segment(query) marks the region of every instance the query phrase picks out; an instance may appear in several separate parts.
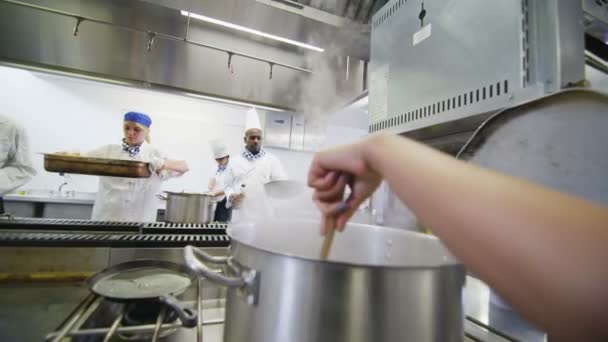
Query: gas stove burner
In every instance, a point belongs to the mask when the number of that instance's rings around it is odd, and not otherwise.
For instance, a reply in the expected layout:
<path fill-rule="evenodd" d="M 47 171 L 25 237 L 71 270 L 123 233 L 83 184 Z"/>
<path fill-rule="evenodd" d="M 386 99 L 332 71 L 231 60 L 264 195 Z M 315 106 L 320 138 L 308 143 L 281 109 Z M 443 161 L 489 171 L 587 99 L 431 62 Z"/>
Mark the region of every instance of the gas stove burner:
<path fill-rule="evenodd" d="M 166 310 L 162 324 L 175 322 L 178 318 L 177 313 L 170 307 L 158 301 L 144 301 L 135 301 L 127 303 L 125 309 L 123 318 L 121 322 L 121 326 L 134 326 L 151 324 L 155 324 L 162 310 Z M 130 341 L 139 340 L 150 340 L 152 336 L 152 333 L 119 333 L 118 336 L 124 340 Z M 160 332 L 160 337 L 165 337 L 175 332 L 178 329 L 167 329 Z"/>
<path fill-rule="evenodd" d="M 122 321 L 122 325 L 125 326 L 152 324 L 156 323 L 157 318 L 163 308 L 167 309 L 163 323 L 173 323 L 178 317 L 176 313 L 173 309 L 158 301 L 154 300 L 155 301 L 141 301 L 131 302 L 126 304 L 125 313 Z"/>

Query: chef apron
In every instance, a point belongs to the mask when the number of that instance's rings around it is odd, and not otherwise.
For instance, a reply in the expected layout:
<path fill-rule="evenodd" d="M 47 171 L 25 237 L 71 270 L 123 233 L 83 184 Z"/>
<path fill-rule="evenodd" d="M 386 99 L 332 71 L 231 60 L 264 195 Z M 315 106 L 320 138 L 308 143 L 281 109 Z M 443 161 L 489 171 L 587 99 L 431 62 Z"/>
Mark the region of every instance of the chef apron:
<path fill-rule="evenodd" d="M 232 208 L 226 208 L 227 199 L 225 196 L 224 199 L 221 201 L 217 203 L 215 212 L 214 217 L 214 221 L 217 222 L 227 223 L 230 222 L 232 215 Z"/>

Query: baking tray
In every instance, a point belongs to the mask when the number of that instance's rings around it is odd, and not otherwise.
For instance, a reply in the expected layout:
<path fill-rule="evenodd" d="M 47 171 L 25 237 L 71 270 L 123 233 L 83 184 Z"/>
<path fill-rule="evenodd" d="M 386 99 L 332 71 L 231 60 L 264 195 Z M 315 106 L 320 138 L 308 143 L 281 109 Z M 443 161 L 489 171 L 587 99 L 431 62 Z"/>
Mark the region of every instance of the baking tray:
<path fill-rule="evenodd" d="M 149 167 L 149 163 L 136 161 L 86 157 L 55 154 L 44 154 L 44 164 L 45 170 L 51 172 L 92 175 L 105 176 L 135 178 L 147 178 L 151 176 Z"/>

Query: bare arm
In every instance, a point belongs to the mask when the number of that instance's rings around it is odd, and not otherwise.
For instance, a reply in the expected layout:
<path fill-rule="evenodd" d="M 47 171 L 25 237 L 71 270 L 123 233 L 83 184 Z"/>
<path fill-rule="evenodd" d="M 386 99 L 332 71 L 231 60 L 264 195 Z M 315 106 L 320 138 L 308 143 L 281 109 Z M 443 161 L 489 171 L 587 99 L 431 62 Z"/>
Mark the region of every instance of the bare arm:
<path fill-rule="evenodd" d="M 452 252 L 523 314 L 552 334 L 584 340 L 608 337 L 608 209 L 589 202 L 460 161 L 413 141 L 395 136 L 374 136 L 351 148 L 359 157 L 344 157 L 348 147 L 320 154 L 312 164 L 310 184 L 317 182 L 317 201 L 326 214 L 335 209 L 335 189 L 324 187 L 331 182 L 332 177 L 329 171 L 345 171 L 353 174 L 354 197 L 350 201 L 351 209 L 338 221 L 341 226 L 359 203 L 374 190 L 364 188 L 361 179 L 367 177 L 367 183 L 374 185 L 380 176 L 386 179 L 390 187 L 405 204 L 415 212 L 418 218 L 445 242 Z"/>

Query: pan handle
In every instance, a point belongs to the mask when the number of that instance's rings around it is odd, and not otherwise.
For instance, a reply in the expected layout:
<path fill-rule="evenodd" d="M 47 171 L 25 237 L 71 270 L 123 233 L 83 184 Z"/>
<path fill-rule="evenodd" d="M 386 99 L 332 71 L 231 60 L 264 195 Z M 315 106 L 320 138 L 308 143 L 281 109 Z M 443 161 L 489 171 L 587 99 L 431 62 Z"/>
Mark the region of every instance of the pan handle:
<path fill-rule="evenodd" d="M 196 327 L 198 320 L 197 313 L 188 308 L 183 307 L 175 297 L 171 295 L 166 295 L 159 298 L 161 302 L 173 308 L 179 317 L 184 327 Z"/>
<path fill-rule="evenodd" d="M 230 262 L 230 258 L 224 257 L 218 257 L 212 256 L 201 250 L 192 246 L 186 246 L 184 252 L 184 256 L 186 264 L 194 273 L 211 281 L 217 284 L 232 288 L 236 288 L 244 291 L 247 303 L 251 305 L 257 304 L 259 289 L 260 275 L 257 270 L 249 269 L 245 269 L 237 266 Z M 205 262 L 218 265 L 225 265 L 231 268 L 236 273 L 241 276 L 225 276 L 214 271 L 207 266 Z"/>

